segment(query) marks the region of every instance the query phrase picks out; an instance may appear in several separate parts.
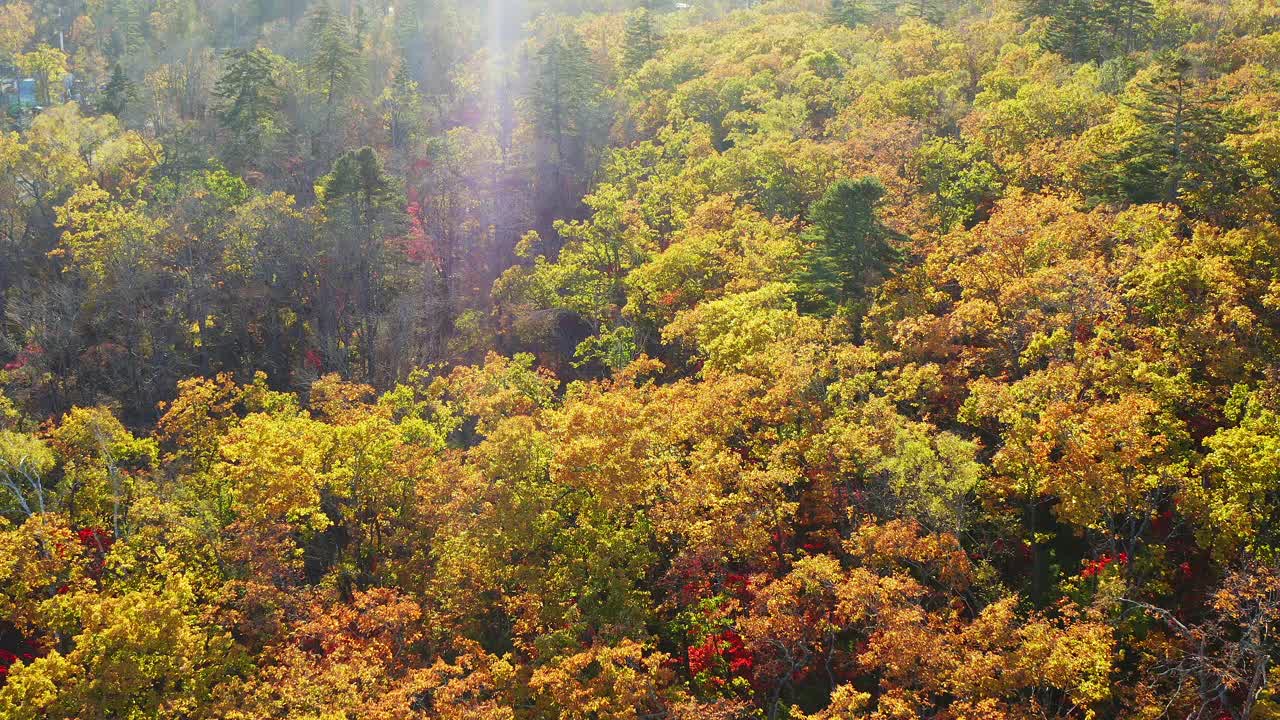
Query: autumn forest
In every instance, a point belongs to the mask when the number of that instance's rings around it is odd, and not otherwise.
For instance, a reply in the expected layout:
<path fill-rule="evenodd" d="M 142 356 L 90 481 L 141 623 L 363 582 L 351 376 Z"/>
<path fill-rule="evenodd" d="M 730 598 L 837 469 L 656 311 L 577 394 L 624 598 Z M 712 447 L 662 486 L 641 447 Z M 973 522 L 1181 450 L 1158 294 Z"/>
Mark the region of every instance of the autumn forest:
<path fill-rule="evenodd" d="M 4 720 L 1280 720 L 1280 2 L 1253 0 L 3 0 L 0 6 L 0 717 Z"/>

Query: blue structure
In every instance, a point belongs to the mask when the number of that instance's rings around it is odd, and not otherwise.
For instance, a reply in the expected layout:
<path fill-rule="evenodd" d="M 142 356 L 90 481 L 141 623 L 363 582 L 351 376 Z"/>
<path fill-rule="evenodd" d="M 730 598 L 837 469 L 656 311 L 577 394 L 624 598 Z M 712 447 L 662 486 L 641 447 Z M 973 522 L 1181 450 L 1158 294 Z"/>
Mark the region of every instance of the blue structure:
<path fill-rule="evenodd" d="M 18 102 L 19 106 L 36 106 L 36 98 L 37 84 L 35 78 L 18 79 Z"/>

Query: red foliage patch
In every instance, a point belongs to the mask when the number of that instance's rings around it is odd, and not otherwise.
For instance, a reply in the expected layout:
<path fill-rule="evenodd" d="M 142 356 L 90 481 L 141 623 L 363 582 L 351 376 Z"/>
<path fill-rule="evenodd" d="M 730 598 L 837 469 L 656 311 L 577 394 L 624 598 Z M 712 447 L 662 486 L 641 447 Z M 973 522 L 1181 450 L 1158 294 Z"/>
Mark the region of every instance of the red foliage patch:
<path fill-rule="evenodd" d="M 24 367 L 33 360 L 43 354 L 44 350 L 40 345 L 34 343 L 30 343 L 22 349 L 14 360 L 4 366 L 4 370 L 9 371 L 15 371 Z"/>
<path fill-rule="evenodd" d="M 719 633 L 708 635 L 700 645 L 688 649 L 688 660 L 690 671 L 695 675 L 708 671 L 718 675 L 726 673 L 731 677 L 748 678 L 755 664 L 753 655 L 746 647 L 740 635 L 730 628 Z"/>
<path fill-rule="evenodd" d="M 1109 553 L 1105 553 L 1097 560 L 1087 562 L 1079 575 L 1086 578 L 1097 576 L 1102 572 L 1111 564 L 1115 562 L 1121 565 L 1125 565 L 1130 561 L 1127 553 L 1121 552 L 1117 558 L 1113 558 Z"/>
<path fill-rule="evenodd" d="M 88 574 L 93 578 L 98 580 L 101 576 L 104 568 L 106 555 L 110 550 L 114 542 L 113 536 L 103 529 L 97 528 L 83 528 L 77 532 L 78 539 L 90 560 Z"/>

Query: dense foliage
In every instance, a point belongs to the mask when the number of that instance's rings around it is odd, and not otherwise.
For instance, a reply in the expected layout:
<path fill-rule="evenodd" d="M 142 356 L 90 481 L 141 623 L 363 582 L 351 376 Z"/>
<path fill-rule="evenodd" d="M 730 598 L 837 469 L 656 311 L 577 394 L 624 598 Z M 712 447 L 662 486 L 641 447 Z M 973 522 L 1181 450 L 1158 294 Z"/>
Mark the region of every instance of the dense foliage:
<path fill-rule="evenodd" d="M 0 145 L 0 718 L 582 719 L 587 720 L 1172 718 L 1280 719 L 1280 34 L 1280 5 L 1264 0 L 781 0 L 754 7 L 560 0 L 524 3 L 121 0 L 7 0 L 0 8 L 0 63 L 34 80 L 39 109 L 12 109 Z"/>

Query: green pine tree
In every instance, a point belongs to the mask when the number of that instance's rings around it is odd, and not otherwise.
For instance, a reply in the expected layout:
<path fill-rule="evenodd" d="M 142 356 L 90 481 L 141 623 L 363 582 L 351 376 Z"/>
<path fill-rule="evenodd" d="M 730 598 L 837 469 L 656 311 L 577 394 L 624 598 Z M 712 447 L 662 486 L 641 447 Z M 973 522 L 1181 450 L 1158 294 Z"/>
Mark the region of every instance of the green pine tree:
<path fill-rule="evenodd" d="M 871 13 L 867 7 L 857 0 L 833 0 L 826 16 L 829 23 L 853 28 L 866 22 L 871 17 Z"/>
<path fill-rule="evenodd" d="M 113 43 L 119 54 L 132 56 L 143 50 L 146 44 L 146 20 L 147 10 L 136 0 L 117 0 L 108 6 L 110 15 L 114 21 L 114 32 L 112 36 Z"/>
<path fill-rule="evenodd" d="M 1049 21 L 1045 36 L 1046 46 L 1051 50 L 1073 61 L 1085 61 L 1095 59 L 1099 56 L 1101 33 L 1100 16 L 1095 7 L 1094 0 L 1060 0 L 1052 5 L 1048 15 Z"/>
<path fill-rule="evenodd" d="M 1102 188 L 1113 197 L 1136 203 L 1154 202 L 1177 203 L 1185 193 L 1201 191 L 1210 183 L 1228 187 L 1240 172 L 1238 158 L 1225 141 L 1229 134 L 1248 131 L 1249 123 L 1228 113 L 1225 97 L 1200 93 L 1190 76 L 1191 65 L 1184 57 L 1162 62 L 1156 77 L 1140 86 L 1138 99 L 1129 103 L 1139 126 L 1138 132 L 1117 150 L 1104 156 L 1093 168 Z"/>
<path fill-rule="evenodd" d="M 404 195 L 401 185 L 385 171 L 379 158 L 371 147 L 344 152 L 334 163 L 331 172 L 317 182 L 318 193 L 323 200 L 326 233 L 321 246 L 329 257 L 327 273 L 322 283 L 325 292 L 333 293 L 319 328 L 335 355 L 338 348 L 346 348 L 348 362 L 357 364 L 365 377 L 371 377 L 379 366 L 376 355 L 381 321 L 398 291 L 398 258 L 388 240 L 405 232 Z"/>
<path fill-rule="evenodd" d="M 399 210 L 400 204 L 396 201 L 399 196 L 393 178 L 386 174 L 376 153 L 369 146 L 349 151 L 336 158 L 330 173 L 322 181 L 325 200 L 330 204 L 340 202 L 346 204 L 352 213 L 353 222 L 364 224 L 379 224 L 382 219 L 380 214 Z"/>
<path fill-rule="evenodd" d="M 325 108 L 324 131 L 326 135 L 331 131 L 337 103 L 356 86 L 359 76 L 359 52 L 356 47 L 350 24 L 344 16 L 334 12 L 325 4 L 321 3 L 314 8 L 308 26 L 309 54 L 305 68 L 311 87 L 323 100 Z"/>
<path fill-rule="evenodd" d="M 98 106 L 100 112 L 112 114 L 118 117 L 123 113 L 127 106 L 137 98 L 137 87 L 128 77 L 119 63 L 115 63 L 108 83 L 104 86 Z"/>
<path fill-rule="evenodd" d="M 397 62 L 392 83 L 383 93 L 380 102 L 383 110 L 390 143 L 392 147 L 399 148 L 405 146 L 417 127 L 422 124 L 423 107 L 422 96 L 417 82 L 413 78 L 406 61 L 402 56 Z"/>
<path fill-rule="evenodd" d="M 587 179 L 592 152 L 605 141 L 608 127 L 600 80 L 589 51 L 576 32 L 568 32 L 550 39 L 536 56 L 527 105 L 538 139 L 538 179 L 546 190 L 540 192 L 543 211 L 551 217 L 562 216 L 579 195 Z"/>
<path fill-rule="evenodd" d="M 623 67 L 628 74 L 633 73 L 657 54 L 661 45 L 661 39 L 655 27 L 652 15 L 647 8 L 640 8 L 629 14 L 626 19 L 623 54 Z"/>
<path fill-rule="evenodd" d="M 902 15 L 918 18 L 930 24 L 937 25 L 941 23 L 945 15 L 945 10 L 942 4 L 942 0 L 897 0 L 896 11 Z"/>
<path fill-rule="evenodd" d="M 1151 0 L 1112 0 L 1099 3 L 1098 10 L 1101 24 L 1104 30 L 1105 45 L 1111 56 L 1127 54 L 1141 49 L 1146 46 L 1155 16 L 1155 11 Z"/>
<path fill-rule="evenodd" d="M 1150 0 L 1024 0 L 1022 5 L 1025 16 L 1048 18 L 1044 41 L 1047 48 L 1073 61 L 1098 61 L 1132 52 L 1144 46 L 1154 18 L 1154 9 Z"/>
<path fill-rule="evenodd" d="M 276 79 L 279 58 L 266 49 L 258 48 L 252 50 L 238 49 L 228 50 L 224 56 L 224 70 L 212 93 L 219 99 L 215 111 L 220 123 L 231 132 L 233 140 L 232 156 L 241 160 L 253 158 L 261 151 L 264 139 L 278 129 L 279 121 L 278 109 L 280 89 Z"/>
<path fill-rule="evenodd" d="M 884 186 L 874 177 L 855 180 L 841 180 L 831 185 L 820 199 L 811 206 L 808 215 L 811 226 L 806 238 L 810 246 L 794 279 L 798 290 L 801 309 L 823 315 L 832 315 L 844 311 L 856 318 L 866 297 L 867 289 L 881 280 L 899 259 L 899 254 L 893 243 L 895 234 L 881 223 L 876 212 L 885 192 Z"/>

